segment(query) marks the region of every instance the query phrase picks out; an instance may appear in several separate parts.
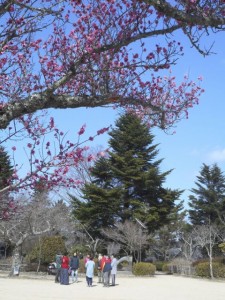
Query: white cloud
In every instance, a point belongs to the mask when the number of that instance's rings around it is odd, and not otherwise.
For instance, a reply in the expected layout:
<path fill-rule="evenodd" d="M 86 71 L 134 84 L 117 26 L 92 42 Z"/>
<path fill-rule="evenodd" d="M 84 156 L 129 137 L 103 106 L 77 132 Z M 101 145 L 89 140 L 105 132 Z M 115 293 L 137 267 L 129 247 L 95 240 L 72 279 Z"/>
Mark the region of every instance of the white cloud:
<path fill-rule="evenodd" d="M 209 153 L 208 156 L 209 160 L 213 162 L 220 162 L 225 161 L 225 149 L 217 149 L 219 150 L 215 150 Z"/>

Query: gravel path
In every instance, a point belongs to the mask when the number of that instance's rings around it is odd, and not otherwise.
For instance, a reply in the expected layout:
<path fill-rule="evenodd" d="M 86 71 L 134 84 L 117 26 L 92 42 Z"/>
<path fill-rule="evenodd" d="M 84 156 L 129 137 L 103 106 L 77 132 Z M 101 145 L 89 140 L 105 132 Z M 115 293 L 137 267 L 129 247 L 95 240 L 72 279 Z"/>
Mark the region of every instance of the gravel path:
<path fill-rule="evenodd" d="M 121 277 L 117 278 L 117 283 L 115 287 L 103 288 L 102 284 L 97 284 L 97 278 L 94 279 L 94 286 L 90 288 L 86 286 L 85 278 L 80 278 L 80 281 L 66 286 L 54 283 L 54 276 L 51 280 L 39 279 L 9 278 L 0 278 L 0 299 L 5 300 L 70 300 L 74 299 L 79 300 L 146 300 L 217 300 L 225 300 L 225 281 L 215 281 L 167 275 L 155 275 L 157 276 L 147 278 L 133 277 Z"/>

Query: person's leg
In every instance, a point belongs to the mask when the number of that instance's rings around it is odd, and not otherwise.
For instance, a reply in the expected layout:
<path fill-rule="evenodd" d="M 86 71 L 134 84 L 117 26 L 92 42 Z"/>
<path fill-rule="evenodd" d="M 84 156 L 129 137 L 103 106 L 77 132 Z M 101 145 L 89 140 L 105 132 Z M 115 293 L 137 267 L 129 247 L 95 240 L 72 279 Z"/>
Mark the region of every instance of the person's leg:
<path fill-rule="evenodd" d="M 105 287 L 107 284 L 107 272 L 103 272 L 103 283 Z"/>
<path fill-rule="evenodd" d="M 56 283 L 60 282 L 60 277 L 59 279 L 60 275 L 59 277 L 60 273 L 60 269 L 56 269 L 55 280 Z"/>
<path fill-rule="evenodd" d="M 73 283 L 74 281 L 75 270 L 71 270 L 71 279 Z"/>
<path fill-rule="evenodd" d="M 108 274 L 107 280 L 108 278 L 107 282 L 107 286 L 109 286 L 110 282 L 111 271 L 109 271 Z"/>
<path fill-rule="evenodd" d="M 101 283 L 102 281 L 101 274 L 101 270 L 98 270 L 98 283 Z"/>
<path fill-rule="evenodd" d="M 78 270 L 79 269 L 75 270 L 75 282 L 78 282 Z"/>
<path fill-rule="evenodd" d="M 90 288 L 91 284 L 91 279 L 92 278 L 88 277 L 88 285 Z"/>
<path fill-rule="evenodd" d="M 60 284 L 65 284 L 65 273 L 63 267 L 60 272 Z"/>
<path fill-rule="evenodd" d="M 104 272 L 104 286 L 109 286 L 109 272 Z"/>
<path fill-rule="evenodd" d="M 90 286 L 92 286 L 92 282 L 93 282 L 92 278 L 90 278 Z"/>
<path fill-rule="evenodd" d="M 102 270 L 101 273 L 102 282 L 104 285 L 104 274 Z"/>
<path fill-rule="evenodd" d="M 69 285 L 69 273 L 68 269 L 65 269 L 65 285 Z"/>
<path fill-rule="evenodd" d="M 115 274 L 112 274 L 112 286 L 115 286 Z"/>

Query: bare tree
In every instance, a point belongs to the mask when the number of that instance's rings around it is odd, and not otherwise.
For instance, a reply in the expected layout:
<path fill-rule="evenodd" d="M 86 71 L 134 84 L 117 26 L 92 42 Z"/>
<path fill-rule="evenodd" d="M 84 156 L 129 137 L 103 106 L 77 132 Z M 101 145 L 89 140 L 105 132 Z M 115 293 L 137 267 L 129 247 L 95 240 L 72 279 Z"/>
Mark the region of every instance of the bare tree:
<path fill-rule="evenodd" d="M 213 267 L 212 263 L 213 259 L 213 247 L 218 243 L 219 237 L 219 230 L 217 226 L 209 224 L 210 225 L 202 225 L 194 227 L 193 232 L 193 233 L 195 237 L 196 244 L 202 248 L 206 249 L 209 259 L 210 271 L 210 275 L 212 279 L 213 277 Z"/>
<path fill-rule="evenodd" d="M 126 221 L 123 223 L 116 223 L 114 228 L 112 229 L 102 229 L 102 234 L 106 236 L 109 240 L 112 240 L 117 243 L 121 245 L 121 249 L 128 255 L 134 255 L 135 260 L 136 260 L 140 261 L 141 257 L 140 255 L 141 251 L 143 251 L 148 244 L 149 242 L 149 235 L 145 233 L 144 232 L 143 228 L 142 228 L 136 223 L 130 221 Z"/>
<path fill-rule="evenodd" d="M 14 249 L 13 254 L 13 258 L 16 254 L 18 262 L 18 257 L 21 258 L 22 250 L 24 243 L 45 235 L 52 235 L 59 234 L 65 237 L 68 248 L 74 244 L 75 238 L 74 232 L 75 232 L 76 225 L 70 216 L 70 209 L 64 203 L 60 202 L 53 205 L 48 198 L 46 192 L 40 193 L 30 200 L 26 199 L 20 200 L 20 207 L 14 217 L 9 220 L 0 222 L 0 236 L 1 240 L 6 241 L 11 244 Z"/>
<path fill-rule="evenodd" d="M 196 240 L 196 236 L 194 231 L 190 231 L 192 232 L 183 232 L 180 234 L 180 238 L 182 242 L 182 253 L 186 260 L 188 261 L 192 261 L 193 259 L 193 257 L 197 247 L 198 247 L 198 244 Z"/>

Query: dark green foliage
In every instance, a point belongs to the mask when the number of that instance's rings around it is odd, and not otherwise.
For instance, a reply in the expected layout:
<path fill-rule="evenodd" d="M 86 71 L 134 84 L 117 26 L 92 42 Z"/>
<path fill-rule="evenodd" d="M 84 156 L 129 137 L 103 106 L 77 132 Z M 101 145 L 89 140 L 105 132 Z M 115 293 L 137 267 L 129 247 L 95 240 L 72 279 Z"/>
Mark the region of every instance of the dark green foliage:
<path fill-rule="evenodd" d="M 40 260 L 42 264 L 46 264 L 55 261 L 55 257 L 56 255 L 59 251 L 63 254 L 66 250 L 65 243 L 62 237 L 60 236 L 49 236 L 47 237 L 42 237 L 40 240 L 28 255 L 27 258 L 30 262 L 37 262 Z"/>
<path fill-rule="evenodd" d="M 155 265 L 151 263 L 139 262 L 140 263 L 136 263 L 133 265 L 132 272 L 135 276 L 153 276 L 155 273 L 156 269 Z"/>
<path fill-rule="evenodd" d="M 215 164 L 211 167 L 203 164 L 199 176 L 197 176 L 197 180 L 195 183 L 197 187 L 192 189 L 191 191 L 194 195 L 189 195 L 189 205 L 191 208 L 189 211 L 190 219 L 193 225 L 206 225 L 210 223 L 221 224 L 222 217 L 225 212 L 225 178 L 222 172 L 219 167 Z"/>
<path fill-rule="evenodd" d="M 12 177 L 13 173 L 13 168 L 11 165 L 10 159 L 4 148 L 0 146 L 0 190 L 1 190 L 11 185 L 13 181 Z M 13 214 L 16 209 L 16 207 L 15 203 L 14 203 L 9 191 L 6 192 L 0 196 L 0 218 L 6 219 L 6 220 L 10 218 L 11 214 Z"/>
<path fill-rule="evenodd" d="M 13 167 L 11 166 L 10 159 L 8 155 L 2 146 L 1 148 L 0 146 L 0 189 L 2 189 L 10 184 L 11 181 L 12 183 L 12 179 L 11 177 L 13 173 Z"/>
<path fill-rule="evenodd" d="M 116 123 L 116 127 L 109 133 L 110 137 L 109 143 L 111 150 L 107 158 L 101 158 L 94 166 L 91 171 L 93 178 L 92 182 L 84 186 L 82 200 L 72 197 L 73 211 L 75 218 L 87 226 L 89 231 L 94 236 L 99 236 L 101 227 L 111 227 L 117 222 L 123 222 L 126 220 L 135 220 L 136 217 L 145 224 L 150 232 L 169 222 L 172 210 L 175 208 L 175 201 L 178 200 L 182 192 L 177 190 L 171 190 L 163 187 L 166 177 L 172 170 L 161 173 L 159 167 L 162 160 L 155 159 L 158 154 L 157 145 L 153 145 L 154 136 L 150 134 L 147 126 L 136 116 L 132 114 L 126 114 L 120 118 Z"/>
<path fill-rule="evenodd" d="M 210 278 L 210 269 L 209 262 L 201 262 L 203 263 L 199 263 L 195 268 L 195 272 L 197 276 Z M 213 262 L 212 264 L 213 272 L 213 276 L 216 278 L 225 278 L 225 265 L 217 262 Z"/>
<path fill-rule="evenodd" d="M 157 271 L 162 271 L 163 267 L 163 265 L 166 263 L 163 261 L 158 261 L 154 262 L 154 264 L 156 268 Z"/>

